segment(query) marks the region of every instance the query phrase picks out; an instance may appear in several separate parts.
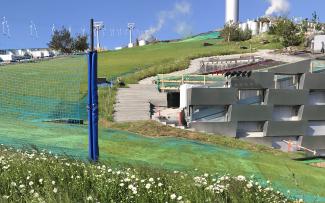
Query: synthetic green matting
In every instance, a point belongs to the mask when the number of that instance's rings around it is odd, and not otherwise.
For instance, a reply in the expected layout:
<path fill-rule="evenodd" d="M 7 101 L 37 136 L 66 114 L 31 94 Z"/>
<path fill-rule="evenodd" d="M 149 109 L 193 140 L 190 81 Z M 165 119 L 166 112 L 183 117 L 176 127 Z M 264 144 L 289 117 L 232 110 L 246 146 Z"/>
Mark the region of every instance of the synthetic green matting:
<path fill-rule="evenodd" d="M 212 39 L 216 39 L 220 38 L 220 32 L 214 31 L 213 32 L 205 33 L 201 34 L 196 36 L 190 37 L 179 42 L 185 42 L 198 41 Z"/>
<path fill-rule="evenodd" d="M 46 149 L 56 154 L 67 155 L 86 160 L 88 155 L 87 148 L 88 132 L 87 125 L 75 125 L 64 123 L 51 122 L 60 120 L 75 119 L 86 119 L 85 89 L 84 84 L 86 68 L 86 57 L 79 56 L 75 58 L 58 59 L 38 64 L 37 69 L 31 64 L 24 64 L 0 67 L 0 74 L 1 79 L 0 88 L 0 110 L 0 144 L 21 148 L 33 148 Z M 213 172 L 248 175 L 254 175 L 264 181 L 269 179 L 284 192 L 288 189 L 293 193 L 299 195 L 303 194 L 305 198 L 312 200 L 319 195 L 325 197 L 324 185 L 325 181 L 325 173 L 323 169 L 315 168 L 299 162 L 291 161 L 286 157 L 277 157 L 271 154 L 265 154 L 213 145 L 184 139 L 168 138 L 150 138 L 126 132 L 104 129 L 100 129 L 99 133 L 100 153 L 100 159 L 125 164 L 144 164 L 153 167 L 176 170 L 188 170 L 192 171 L 196 168 L 201 172 Z M 80 60 L 84 60 L 84 66 L 75 66 L 80 64 Z"/>
<path fill-rule="evenodd" d="M 190 75 L 174 76 L 162 75 L 158 75 L 157 79 L 156 81 L 158 90 L 178 89 L 182 84 L 190 84 L 203 85 L 207 85 L 215 87 L 224 87 L 224 86 L 226 82 L 226 78 L 222 76 L 215 76 L 195 75 Z"/>

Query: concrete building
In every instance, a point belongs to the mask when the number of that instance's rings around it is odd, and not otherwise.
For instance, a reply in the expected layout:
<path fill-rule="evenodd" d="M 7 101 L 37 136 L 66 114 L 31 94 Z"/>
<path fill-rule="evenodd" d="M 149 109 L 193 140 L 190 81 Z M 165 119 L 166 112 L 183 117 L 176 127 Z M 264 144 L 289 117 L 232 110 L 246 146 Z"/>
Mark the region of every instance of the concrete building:
<path fill-rule="evenodd" d="M 320 59 L 316 60 L 310 60 L 289 64 L 279 66 L 254 72 L 249 76 L 240 77 L 236 76 L 229 78 L 223 87 L 210 87 L 206 86 L 185 88 L 186 93 L 185 111 L 188 126 L 196 130 L 211 133 L 229 136 L 235 138 L 246 140 L 255 143 L 262 144 L 287 151 L 288 147 L 284 140 L 315 150 L 320 154 L 325 154 L 325 59 Z"/>
<path fill-rule="evenodd" d="M 311 50 L 312 48 L 313 52 L 318 52 L 316 53 L 322 52 L 323 49 L 325 52 L 325 35 L 315 35 L 314 37 L 314 41 L 313 39 Z"/>
<path fill-rule="evenodd" d="M 1 50 L 0 53 L 0 62 L 10 63 L 13 59 L 13 53 L 10 51 L 5 50 Z"/>

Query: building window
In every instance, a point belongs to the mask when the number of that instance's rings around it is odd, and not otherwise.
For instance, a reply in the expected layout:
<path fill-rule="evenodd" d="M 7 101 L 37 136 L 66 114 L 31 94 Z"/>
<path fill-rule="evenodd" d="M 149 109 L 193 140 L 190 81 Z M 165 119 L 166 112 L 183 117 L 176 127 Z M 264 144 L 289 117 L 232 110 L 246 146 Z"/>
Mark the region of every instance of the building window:
<path fill-rule="evenodd" d="M 275 85 L 275 89 L 299 89 L 299 85 L 300 77 L 299 75 L 275 75 L 274 77 Z"/>
<path fill-rule="evenodd" d="M 237 94 L 238 100 L 238 104 L 247 105 L 259 105 L 263 104 L 265 95 L 264 90 L 238 90 L 238 96 Z"/>
<path fill-rule="evenodd" d="M 246 137 L 262 137 L 263 135 L 264 126 L 266 122 L 264 121 L 258 121 L 256 122 L 238 122 L 237 133 L 237 137 L 241 138 Z"/>
<path fill-rule="evenodd" d="M 274 106 L 272 118 L 273 118 L 273 121 L 298 121 L 299 119 L 299 111 L 301 107 L 302 106 Z"/>
<path fill-rule="evenodd" d="M 193 122 L 197 121 L 210 122 L 226 122 L 228 119 L 228 106 L 222 106 L 224 105 L 220 106 L 192 106 L 191 117 L 191 121 Z"/>

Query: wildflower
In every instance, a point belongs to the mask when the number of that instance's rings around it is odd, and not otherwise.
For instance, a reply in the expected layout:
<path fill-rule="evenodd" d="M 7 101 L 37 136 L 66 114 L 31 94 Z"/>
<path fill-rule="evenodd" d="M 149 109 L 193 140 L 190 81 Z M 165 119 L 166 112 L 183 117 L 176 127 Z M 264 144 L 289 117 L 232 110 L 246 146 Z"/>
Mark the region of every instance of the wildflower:
<path fill-rule="evenodd" d="M 253 187 L 253 184 L 251 183 L 249 183 L 245 186 L 249 189 Z"/>
<path fill-rule="evenodd" d="M 207 177 L 210 175 L 207 173 L 205 173 L 204 176 Z"/>
<path fill-rule="evenodd" d="M 18 187 L 22 189 L 25 188 L 25 185 L 22 184 Z"/>
<path fill-rule="evenodd" d="M 39 183 L 42 184 L 43 183 L 43 179 L 39 179 Z"/>
<path fill-rule="evenodd" d="M 32 191 L 31 189 L 29 193 L 32 194 L 35 192 L 33 188 Z"/>
<path fill-rule="evenodd" d="M 149 182 L 154 182 L 154 180 L 155 179 L 151 178 L 150 177 Z"/>
<path fill-rule="evenodd" d="M 93 200 L 92 196 L 88 196 L 86 199 L 88 201 L 89 201 Z"/>
<path fill-rule="evenodd" d="M 160 188 L 163 184 L 162 183 L 158 183 L 158 185 Z"/>
<path fill-rule="evenodd" d="M 56 189 L 55 187 L 53 190 L 54 193 L 57 193 L 58 191 L 57 187 Z"/>
<path fill-rule="evenodd" d="M 55 185 L 57 183 L 54 181 L 52 181 L 52 185 Z"/>
<path fill-rule="evenodd" d="M 34 197 L 37 198 L 39 197 L 39 194 L 38 193 L 34 193 Z"/>
<path fill-rule="evenodd" d="M 145 187 L 146 189 L 150 189 L 151 185 L 150 183 L 147 183 Z"/>
<path fill-rule="evenodd" d="M 180 196 L 176 199 L 179 201 L 182 200 L 182 196 Z"/>
<path fill-rule="evenodd" d="M 9 199 L 10 196 L 5 195 L 1 197 L 5 198 L 3 199 Z"/>
<path fill-rule="evenodd" d="M 108 169 L 107 172 L 110 173 L 112 172 L 112 169 Z"/>
<path fill-rule="evenodd" d="M 11 182 L 11 186 L 15 187 L 17 184 L 15 182 Z"/>
<path fill-rule="evenodd" d="M 169 197 L 173 200 L 177 197 L 176 194 L 173 194 Z"/>
<path fill-rule="evenodd" d="M 119 186 L 122 187 L 124 186 L 124 183 L 120 183 Z"/>
<path fill-rule="evenodd" d="M 246 179 L 244 176 L 240 175 L 237 177 L 237 180 L 241 181 L 245 181 Z"/>
<path fill-rule="evenodd" d="M 29 186 L 32 186 L 34 184 L 33 181 L 30 181 L 29 184 Z"/>

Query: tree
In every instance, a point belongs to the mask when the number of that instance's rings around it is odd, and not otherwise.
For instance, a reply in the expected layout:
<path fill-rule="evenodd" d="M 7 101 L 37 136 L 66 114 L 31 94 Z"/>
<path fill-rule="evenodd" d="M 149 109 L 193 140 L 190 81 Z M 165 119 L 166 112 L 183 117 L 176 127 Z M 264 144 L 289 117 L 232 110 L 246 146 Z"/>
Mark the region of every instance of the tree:
<path fill-rule="evenodd" d="M 225 41 L 229 42 L 232 41 L 245 41 L 251 39 L 252 35 L 251 31 L 250 30 L 246 30 L 244 31 L 239 28 L 238 25 L 231 23 L 227 24 L 226 24 L 224 28 L 221 32 L 221 37 L 225 39 Z"/>
<path fill-rule="evenodd" d="M 48 45 L 51 49 L 58 51 L 60 51 L 63 53 L 71 53 L 73 50 L 73 37 L 72 39 L 70 32 L 65 28 L 63 26 L 61 30 L 55 30 L 52 36 L 52 38 Z"/>
<path fill-rule="evenodd" d="M 319 17 L 316 12 L 315 10 L 312 14 L 312 18 L 311 22 L 314 24 L 315 28 L 315 30 L 320 31 L 322 28 Z"/>
<path fill-rule="evenodd" d="M 280 18 L 271 28 L 269 33 L 272 34 L 274 34 L 281 38 L 281 42 L 284 47 L 295 46 L 297 46 L 301 44 L 304 40 L 304 32 L 301 32 L 299 28 L 294 22 L 289 19 L 285 18 Z"/>
<path fill-rule="evenodd" d="M 73 44 L 73 50 L 76 51 L 83 52 L 89 48 L 88 40 L 88 36 L 86 35 L 79 35 L 74 39 Z"/>

